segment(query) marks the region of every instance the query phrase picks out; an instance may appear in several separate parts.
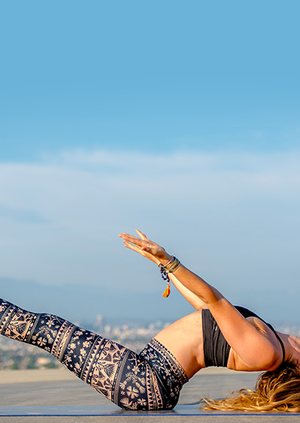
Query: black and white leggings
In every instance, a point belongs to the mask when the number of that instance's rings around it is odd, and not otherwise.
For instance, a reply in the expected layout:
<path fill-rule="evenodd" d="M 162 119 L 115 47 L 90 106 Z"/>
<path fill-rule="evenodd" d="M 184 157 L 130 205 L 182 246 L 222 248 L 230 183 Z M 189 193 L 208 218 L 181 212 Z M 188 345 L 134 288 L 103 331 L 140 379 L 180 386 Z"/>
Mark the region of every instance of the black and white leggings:
<path fill-rule="evenodd" d="M 186 374 L 174 356 L 160 343 L 155 338 L 138 354 L 114 342 L 104 338 L 88 330 L 83 329 L 57 316 L 49 314 L 38 314 L 26 311 L 6 301 L 0 299 L 0 334 L 13 339 L 35 345 L 47 351 L 54 356 L 78 377 L 90 385 L 107 398 L 122 408 L 136 410 L 172 409 L 177 403 L 182 385 L 188 381 Z"/>

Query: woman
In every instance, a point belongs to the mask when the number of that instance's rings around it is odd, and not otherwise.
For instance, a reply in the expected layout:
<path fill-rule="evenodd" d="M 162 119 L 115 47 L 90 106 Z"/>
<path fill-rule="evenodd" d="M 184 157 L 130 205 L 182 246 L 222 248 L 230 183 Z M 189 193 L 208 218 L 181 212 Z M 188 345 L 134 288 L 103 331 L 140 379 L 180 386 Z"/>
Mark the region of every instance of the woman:
<path fill-rule="evenodd" d="M 0 333 L 13 339 L 39 346 L 52 354 L 79 377 L 116 404 L 127 409 L 170 409 L 176 405 L 181 387 L 199 370 L 210 365 L 222 366 L 241 371 L 266 371 L 259 379 L 255 393 L 247 390 L 222 401 L 206 400 L 206 407 L 212 409 L 233 410 L 238 409 L 264 411 L 300 411 L 300 338 L 275 332 L 273 328 L 253 313 L 245 309 L 232 306 L 218 291 L 182 265 L 178 260 L 167 253 L 164 248 L 151 241 L 141 232 L 137 231 L 139 237 L 124 234 L 118 235 L 123 239 L 125 246 L 159 265 L 164 279 L 171 280 L 175 286 L 197 311 L 183 318 L 161 331 L 138 355 L 117 343 L 108 340 L 92 332 L 82 329 L 59 317 L 47 314 L 37 314 L 26 311 L 0 299 Z"/>

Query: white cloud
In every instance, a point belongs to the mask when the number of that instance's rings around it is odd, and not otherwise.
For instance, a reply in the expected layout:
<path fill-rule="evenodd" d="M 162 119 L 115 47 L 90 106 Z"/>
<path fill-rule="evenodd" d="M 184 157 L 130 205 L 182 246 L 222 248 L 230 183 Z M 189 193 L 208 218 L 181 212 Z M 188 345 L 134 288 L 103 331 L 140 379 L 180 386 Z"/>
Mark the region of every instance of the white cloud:
<path fill-rule="evenodd" d="M 283 280 L 296 288 L 299 275 L 298 256 L 299 249 L 300 207 L 300 151 L 277 154 L 245 154 L 219 153 L 203 154 L 195 151 L 152 155 L 126 152 L 77 150 L 64 152 L 57 156 L 45 157 L 37 164 L 2 163 L 0 167 L 1 177 L 0 221 L 1 225 L 1 276 L 33 279 L 46 284 L 77 283 L 98 283 L 109 287 L 113 283 L 121 289 L 159 290 L 161 285 L 152 282 L 154 277 L 159 277 L 156 269 L 123 248 L 117 234 L 122 231 L 133 231 L 137 226 L 178 256 L 196 271 L 202 273 L 223 290 L 234 291 L 237 284 L 253 284 L 254 289 L 262 284 L 279 286 Z"/>

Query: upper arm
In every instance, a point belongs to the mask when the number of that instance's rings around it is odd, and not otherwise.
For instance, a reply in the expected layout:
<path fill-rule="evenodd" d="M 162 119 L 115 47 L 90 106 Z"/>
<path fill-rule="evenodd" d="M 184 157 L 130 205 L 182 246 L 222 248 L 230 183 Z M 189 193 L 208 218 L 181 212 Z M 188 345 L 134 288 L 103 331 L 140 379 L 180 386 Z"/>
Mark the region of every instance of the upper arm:
<path fill-rule="evenodd" d="M 221 293 L 198 276 L 183 266 L 179 266 L 175 273 L 177 278 L 184 287 L 188 289 L 193 296 L 188 299 L 195 308 L 200 304 L 205 304 L 210 310 L 221 330 L 225 338 L 231 347 L 250 370 L 265 370 L 274 367 L 278 364 L 280 364 L 281 350 L 275 335 L 267 331 L 263 333 L 258 330 L 245 318 L 241 315 L 237 309 L 225 299 Z M 197 297 L 198 301 L 194 298 Z"/>
<path fill-rule="evenodd" d="M 267 331 L 259 331 L 256 327 L 240 314 L 238 310 L 223 297 L 221 300 L 214 304 L 209 306 L 210 310 L 219 326 L 225 338 L 231 347 L 250 370 L 267 370 L 274 366 L 281 358 L 281 351 L 276 338 L 274 334 Z"/>

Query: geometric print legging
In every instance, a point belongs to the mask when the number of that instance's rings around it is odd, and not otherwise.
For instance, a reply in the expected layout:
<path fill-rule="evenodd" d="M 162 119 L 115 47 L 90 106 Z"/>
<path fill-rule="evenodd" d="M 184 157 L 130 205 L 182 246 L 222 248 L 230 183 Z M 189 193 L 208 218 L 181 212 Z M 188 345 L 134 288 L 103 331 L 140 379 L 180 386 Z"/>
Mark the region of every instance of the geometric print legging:
<path fill-rule="evenodd" d="M 117 343 L 104 338 L 97 334 L 79 327 L 57 316 L 49 314 L 39 314 L 26 311 L 6 301 L 0 299 L 0 334 L 10 338 L 37 346 L 49 352 L 77 376 L 120 407 L 133 410 L 147 410 L 172 409 L 177 403 L 182 385 L 188 381 L 186 374 L 174 356 L 160 343 L 155 338 L 138 354 Z"/>

